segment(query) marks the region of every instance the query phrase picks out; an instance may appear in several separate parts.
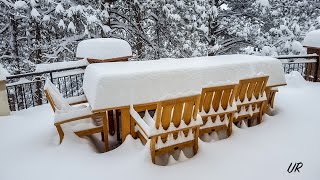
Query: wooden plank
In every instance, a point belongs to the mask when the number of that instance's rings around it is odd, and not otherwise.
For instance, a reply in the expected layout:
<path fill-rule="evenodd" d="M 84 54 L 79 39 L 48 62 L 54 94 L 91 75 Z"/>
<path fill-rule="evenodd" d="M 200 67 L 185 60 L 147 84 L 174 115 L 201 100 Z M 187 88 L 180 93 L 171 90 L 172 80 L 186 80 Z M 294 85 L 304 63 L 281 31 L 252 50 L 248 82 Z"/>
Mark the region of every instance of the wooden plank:
<path fill-rule="evenodd" d="M 218 126 L 211 127 L 205 128 L 200 130 L 200 135 L 202 135 L 206 133 L 211 133 L 215 131 L 218 132 L 216 131 L 227 130 L 228 127 L 225 125 L 220 125 Z"/>
<path fill-rule="evenodd" d="M 262 92 L 263 84 L 263 83 L 259 81 L 259 83 L 258 81 L 255 89 L 253 93 L 253 95 L 256 97 L 254 98 L 259 98 L 259 95 L 263 95 L 260 93 Z"/>
<path fill-rule="evenodd" d="M 193 151 L 195 155 L 198 151 L 198 147 L 199 149 L 198 145 L 199 135 L 200 126 L 197 126 L 194 130 L 194 136 Z"/>
<path fill-rule="evenodd" d="M 106 112 L 102 114 L 103 120 L 103 136 L 105 148 L 106 153 L 109 149 L 109 145 L 108 138 L 109 131 L 108 133 L 109 129 L 108 122 L 108 117 L 107 112 Z"/>
<path fill-rule="evenodd" d="M 229 89 L 225 89 L 223 92 L 223 94 L 221 98 L 221 105 L 224 110 L 226 110 L 229 104 L 229 100 L 231 95 L 232 89 L 228 88 Z"/>
<path fill-rule="evenodd" d="M 260 81 L 257 82 L 255 81 L 251 82 L 250 82 L 248 86 L 247 93 L 246 92 L 248 100 L 250 101 L 252 99 L 253 93 L 256 88 L 256 85 L 257 87 Z"/>
<path fill-rule="evenodd" d="M 175 127 L 179 127 L 181 120 L 182 117 L 183 103 L 179 103 L 175 105 L 174 108 L 173 114 L 172 121 L 175 126 Z"/>
<path fill-rule="evenodd" d="M 192 115 L 193 119 L 197 119 L 198 113 L 199 113 L 200 99 L 200 95 L 196 97 L 194 103 L 193 114 Z"/>
<path fill-rule="evenodd" d="M 95 63 L 101 63 L 112 62 L 125 61 L 129 61 L 127 60 L 133 56 L 125 56 L 123 57 L 119 57 L 107 59 L 101 59 L 87 58 L 87 59 L 90 64 Z"/>
<path fill-rule="evenodd" d="M 202 93 L 202 96 L 204 100 L 203 99 L 203 104 L 199 106 L 202 108 L 203 108 L 206 113 L 208 113 L 210 109 L 212 101 L 213 96 L 213 92 L 206 92 Z"/>
<path fill-rule="evenodd" d="M 182 150 L 184 148 L 188 147 L 192 147 L 194 145 L 194 141 L 192 140 L 193 141 L 189 141 L 178 144 L 171 146 L 166 147 L 159 149 L 155 150 L 155 155 L 158 155 L 156 156 L 172 152 L 179 149 Z"/>
<path fill-rule="evenodd" d="M 91 135 L 97 133 L 103 132 L 103 127 L 101 126 L 102 127 L 98 127 L 90 129 L 78 131 L 75 132 L 76 135 L 80 137 Z"/>
<path fill-rule="evenodd" d="M 172 113 L 173 105 L 166 105 L 168 106 L 163 106 L 163 109 L 161 117 L 161 124 L 165 131 L 166 130 L 167 130 L 170 125 L 171 121 L 171 117 Z"/>
<path fill-rule="evenodd" d="M 214 94 L 214 96 L 212 100 L 212 106 L 215 111 L 217 111 L 219 108 L 220 104 L 223 91 L 222 89 L 220 90 L 216 90 Z"/>
<path fill-rule="evenodd" d="M 183 119 L 187 126 L 191 121 L 192 115 L 194 104 L 194 102 L 187 101 L 189 102 L 185 102 L 184 105 Z"/>
<path fill-rule="evenodd" d="M 239 83 L 239 88 L 238 95 L 236 97 L 242 102 L 244 101 L 248 86 L 249 83 L 247 82 L 241 82 L 241 79 Z"/>

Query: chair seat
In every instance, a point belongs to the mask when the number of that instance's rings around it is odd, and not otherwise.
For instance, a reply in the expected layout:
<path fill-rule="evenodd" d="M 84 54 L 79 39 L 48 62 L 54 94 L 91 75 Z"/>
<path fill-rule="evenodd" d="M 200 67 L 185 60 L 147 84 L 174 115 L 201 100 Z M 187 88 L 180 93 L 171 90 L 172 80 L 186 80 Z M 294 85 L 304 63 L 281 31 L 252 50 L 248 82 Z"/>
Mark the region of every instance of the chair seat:
<path fill-rule="evenodd" d="M 73 132 L 77 132 L 81 131 L 95 128 L 99 127 L 103 127 L 101 125 L 99 126 L 96 125 L 93 119 L 89 118 L 87 118 L 79 120 L 66 123 L 65 123 L 61 126 L 67 125 L 71 128 Z"/>
<path fill-rule="evenodd" d="M 54 119 L 55 123 L 58 123 L 67 120 L 79 117 L 92 115 L 91 107 L 87 104 L 80 104 L 82 105 L 73 106 L 67 110 L 63 111 L 61 110 L 57 110 L 54 115 Z"/>
<path fill-rule="evenodd" d="M 74 104 L 75 103 L 87 101 L 87 100 L 85 95 L 79 95 L 81 96 L 76 96 L 67 98 L 66 101 L 70 104 Z"/>

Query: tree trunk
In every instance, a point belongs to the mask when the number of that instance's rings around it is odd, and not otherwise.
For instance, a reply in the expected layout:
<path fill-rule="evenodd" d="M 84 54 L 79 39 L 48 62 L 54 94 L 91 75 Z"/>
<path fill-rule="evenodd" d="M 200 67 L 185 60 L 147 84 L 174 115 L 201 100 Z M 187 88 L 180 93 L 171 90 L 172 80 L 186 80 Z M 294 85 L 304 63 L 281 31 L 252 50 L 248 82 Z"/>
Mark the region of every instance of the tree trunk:
<path fill-rule="evenodd" d="M 13 60 L 14 74 L 19 74 L 21 73 L 20 62 L 18 44 L 17 40 L 18 32 L 18 24 L 13 14 L 10 14 L 10 31 L 11 33 L 10 44 L 12 51 Z M 17 108 L 12 109 L 14 110 L 17 110 L 24 109 L 24 100 L 22 94 L 24 93 L 21 85 L 17 85 L 19 86 L 16 86 L 16 97 L 15 97 Z"/>
<path fill-rule="evenodd" d="M 138 29 L 137 28 L 138 32 L 138 33 L 142 34 L 143 30 L 141 25 L 142 21 L 141 14 L 141 8 L 140 10 L 139 6 L 132 2 L 133 10 L 135 21 L 136 24 Z M 144 53 L 143 48 L 143 39 L 139 36 L 138 36 L 134 39 L 136 39 L 136 46 L 137 54 L 138 58 L 143 58 Z"/>
<path fill-rule="evenodd" d="M 35 31 L 36 45 L 35 60 L 35 64 L 40 64 L 41 62 L 42 57 L 41 54 L 41 30 L 39 26 L 39 23 L 36 22 Z M 38 105 L 42 105 L 43 94 L 42 89 L 42 82 L 40 77 L 36 77 L 35 79 L 36 83 L 35 100 L 35 101 L 37 104 Z"/>

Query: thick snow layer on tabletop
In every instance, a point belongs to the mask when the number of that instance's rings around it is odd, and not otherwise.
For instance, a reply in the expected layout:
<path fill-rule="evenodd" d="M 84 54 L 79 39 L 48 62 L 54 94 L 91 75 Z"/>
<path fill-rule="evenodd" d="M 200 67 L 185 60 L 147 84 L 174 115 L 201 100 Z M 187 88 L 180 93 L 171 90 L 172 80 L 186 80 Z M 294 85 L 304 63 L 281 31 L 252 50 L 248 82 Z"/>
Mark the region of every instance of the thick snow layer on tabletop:
<path fill-rule="evenodd" d="M 120 39 L 108 38 L 98 38 L 94 39 L 90 39 L 81 41 L 78 45 L 77 50 L 76 56 L 80 58 L 84 58 L 99 59 L 103 60 L 105 59 L 109 59 L 121 57 L 132 56 L 132 51 L 130 46 L 128 42 L 125 41 Z"/>
<path fill-rule="evenodd" d="M 212 179 L 263 180 L 277 179 L 286 180 L 296 180 L 300 179 L 315 180 L 319 179 L 320 155 L 320 133 L 319 129 L 320 123 L 318 115 L 320 98 L 320 84 L 307 82 L 293 76 L 292 80 L 305 84 L 299 87 L 292 87 L 292 81 L 288 81 L 288 86 L 280 87 L 275 100 L 275 109 L 272 116 L 265 115 L 263 122 L 259 125 L 245 129 L 233 128 L 233 134 L 227 139 L 207 143 L 199 141 L 199 153 L 190 159 L 183 157 L 177 162 L 170 156 L 170 165 L 165 167 L 152 164 L 148 150 L 148 146 L 144 147 L 139 140 L 135 140 L 128 136 L 125 142 L 120 147 L 106 153 L 97 153 L 88 139 L 78 138 L 66 128 L 64 142 L 59 146 L 59 138 L 53 123 L 53 113 L 49 105 L 45 105 L 18 112 L 13 112 L 10 116 L 0 117 L 0 161 L 0 180 L 23 180 L 27 179 L 38 180 L 67 180 L 72 179 L 83 180 L 92 179 L 96 180 L 115 179 L 145 179 L 160 180 L 178 179 L 191 180 L 208 177 Z M 299 172 L 289 174 L 287 170 L 290 163 L 302 162 L 303 166 Z"/>
<path fill-rule="evenodd" d="M 56 70 L 67 68 L 72 68 L 81 66 L 85 66 L 89 64 L 87 60 L 83 59 L 82 60 L 72 61 L 57 62 L 53 63 L 48 63 L 38 64 L 37 63 L 35 72 L 51 71 Z"/>
<path fill-rule="evenodd" d="M 269 57 L 242 55 L 226 55 L 224 56 L 203 57 L 180 59 L 166 59 L 150 61 L 136 61 L 96 64 L 90 64 L 85 71 L 83 89 L 93 110 L 123 106 L 128 106 L 131 104 L 136 104 L 152 102 L 191 95 L 200 94 L 202 88 L 230 83 L 237 83 L 241 79 L 249 78 L 264 75 L 269 75 L 268 86 L 286 84 L 282 65 L 279 60 Z"/>
<path fill-rule="evenodd" d="M 320 30 L 316 30 L 312 31 L 306 34 L 306 36 L 303 42 L 303 46 L 313 47 L 318 48 L 320 48 Z"/>

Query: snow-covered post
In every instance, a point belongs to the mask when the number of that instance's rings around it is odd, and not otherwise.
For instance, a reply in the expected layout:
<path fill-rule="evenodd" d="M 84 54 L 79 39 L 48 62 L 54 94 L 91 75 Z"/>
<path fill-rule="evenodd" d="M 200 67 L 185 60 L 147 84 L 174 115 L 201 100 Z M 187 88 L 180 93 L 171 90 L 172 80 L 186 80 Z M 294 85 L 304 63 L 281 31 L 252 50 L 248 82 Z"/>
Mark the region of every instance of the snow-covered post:
<path fill-rule="evenodd" d="M 6 88 L 6 80 L 5 76 L 1 75 L 1 71 L 0 74 L 0 116 L 5 116 L 10 115 L 10 110 L 8 100 Z"/>
<path fill-rule="evenodd" d="M 320 57 L 320 30 L 315 30 L 308 33 L 307 34 L 303 42 L 303 45 L 306 49 L 307 47 L 307 53 L 310 54 L 317 54 L 318 56 L 315 71 L 315 75 L 314 80 L 315 82 L 320 81 Z"/>

